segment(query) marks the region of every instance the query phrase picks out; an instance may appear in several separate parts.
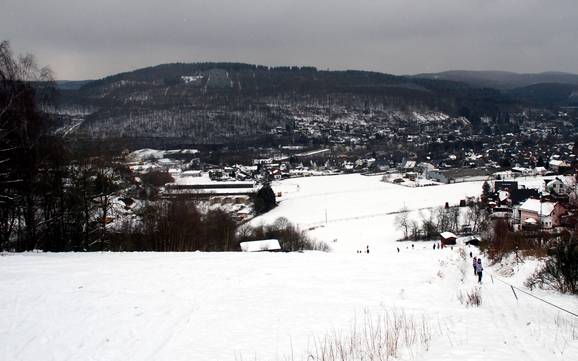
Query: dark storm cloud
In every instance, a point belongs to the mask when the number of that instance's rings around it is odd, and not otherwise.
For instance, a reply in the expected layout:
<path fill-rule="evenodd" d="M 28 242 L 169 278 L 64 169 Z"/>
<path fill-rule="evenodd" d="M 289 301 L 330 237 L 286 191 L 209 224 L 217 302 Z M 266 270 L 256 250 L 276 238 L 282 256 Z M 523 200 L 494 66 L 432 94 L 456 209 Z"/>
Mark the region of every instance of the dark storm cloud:
<path fill-rule="evenodd" d="M 342 69 L 347 68 L 374 70 L 399 74 L 459 69 L 494 69 L 530 72 L 553 70 L 578 72 L 578 0 L 281 0 L 173 0 L 161 1 L 133 0 L 101 0 L 97 1 L 69 0 L 0 0 L 0 38 L 10 40 L 15 50 L 35 53 L 40 63 L 50 65 L 61 79 L 91 78 L 164 62 L 223 61 L 236 61 L 274 65 L 313 65 L 322 68 Z"/>

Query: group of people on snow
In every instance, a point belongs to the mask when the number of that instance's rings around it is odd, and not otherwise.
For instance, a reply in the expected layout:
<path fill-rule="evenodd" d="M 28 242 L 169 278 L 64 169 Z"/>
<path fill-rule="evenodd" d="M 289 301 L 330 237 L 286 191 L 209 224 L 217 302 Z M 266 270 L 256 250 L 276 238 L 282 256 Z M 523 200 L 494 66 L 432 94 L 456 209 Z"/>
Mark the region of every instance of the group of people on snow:
<path fill-rule="evenodd" d="M 473 257 L 473 263 L 474 275 L 477 275 L 478 277 L 478 283 L 481 283 L 482 281 L 482 276 L 483 268 L 481 262 L 481 258 L 479 258 Z"/>
<path fill-rule="evenodd" d="M 478 284 L 482 282 L 483 269 L 481 261 L 481 258 L 475 257 L 470 251 L 470 257 L 472 257 L 473 256 L 473 262 L 472 264 L 474 272 L 474 275 L 477 275 L 478 279 Z M 359 250 L 357 250 L 357 253 L 365 253 L 369 254 L 370 253 L 368 244 L 365 251 Z M 443 243 L 442 245 L 434 243 L 433 247 L 434 251 L 437 247 L 437 249 L 443 248 Z M 398 254 L 400 252 L 400 248 L 398 247 L 397 246 L 397 250 Z M 414 246 L 412 243 L 412 248 L 414 248 Z"/>

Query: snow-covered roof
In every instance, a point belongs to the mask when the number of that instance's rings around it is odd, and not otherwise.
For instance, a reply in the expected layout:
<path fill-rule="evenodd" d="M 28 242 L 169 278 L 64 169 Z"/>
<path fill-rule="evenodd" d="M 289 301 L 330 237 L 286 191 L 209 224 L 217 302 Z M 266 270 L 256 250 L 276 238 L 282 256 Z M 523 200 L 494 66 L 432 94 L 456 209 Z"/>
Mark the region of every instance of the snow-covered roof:
<path fill-rule="evenodd" d="M 481 238 L 480 236 L 475 235 L 471 235 L 469 236 L 461 237 L 457 239 L 456 238 L 456 243 L 462 245 L 468 244 L 468 242 L 479 242 Z"/>
<path fill-rule="evenodd" d="M 434 170 L 435 168 L 435 166 L 433 164 L 425 162 L 422 162 L 418 164 L 418 167 L 422 168 L 424 170 Z"/>
<path fill-rule="evenodd" d="M 521 173 L 528 174 L 532 173 L 532 169 L 528 168 L 520 167 L 514 167 L 511 169 L 513 172 L 517 172 Z"/>
<path fill-rule="evenodd" d="M 163 158 L 167 155 L 190 154 L 196 154 L 200 152 L 195 149 L 183 149 L 163 150 L 159 150 L 146 148 L 144 149 L 140 149 L 128 154 L 127 158 L 131 160 L 138 161 L 142 161 L 148 159 L 159 159 Z"/>
<path fill-rule="evenodd" d="M 411 161 L 406 161 L 403 166 L 404 169 L 410 169 L 415 167 L 417 162 L 409 160 Z"/>
<path fill-rule="evenodd" d="M 171 159 L 165 158 L 161 158 L 157 160 L 157 163 L 162 164 L 167 164 L 171 165 L 177 163 L 176 161 Z"/>
<path fill-rule="evenodd" d="M 188 171 L 183 171 L 181 174 L 181 178 L 190 177 L 201 177 L 203 173 L 199 170 L 186 170 Z"/>
<path fill-rule="evenodd" d="M 457 237 L 454 233 L 450 232 L 443 232 L 439 234 L 441 235 L 441 237 L 445 239 L 453 238 L 457 238 Z"/>
<path fill-rule="evenodd" d="M 555 160 L 550 160 L 549 163 L 550 166 L 559 167 L 567 167 L 570 165 L 564 161 L 560 160 L 557 160 L 553 159 Z"/>
<path fill-rule="evenodd" d="M 150 149 L 146 148 L 147 149 L 140 149 L 133 152 L 129 154 L 127 158 L 130 159 L 137 161 L 141 161 L 146 159 L 153 158 L 158 159 L 163 157 L 165 153 L 161 150 Z"/>
<path fill-rule="evenodd" d="M 164 151 L 164 155 L 168 155 L 187 154 L 197 154 L 200 152 L 196 149 L 174 149 L 172 150 L 168 150 Z"/>
<path fill-rule="evenodd" d="M 200 173 L 197 171 L 186 171 L 182 173 L 176 178 L 174 184 L 177 185 L 196 185 L 209 187 L 216 188 L 229 188 L 232 186 L 236 186 L 240 188 L 244 187 L 247 188 L 253 188 L 254 186 L 253 182 L 245 181 L 230 180 L 220 181 L 215 181 L 210 178 L 208 174 L 204 173 Z"/>
<path fill-rule="evenodd" d="M 241 249 L 244 252 L 255 252 L 266 251 L 281 250 L 281 248 L 278 239 L 267 239 L 269 240 L 249 241 L 240 243 Z"/>
<path fill-rule="evenodd" d="M 510 195 L 509 192 L 505 191 L 499 191 L 498 194 L 500 201 L 504 201 L 508 199 Z"/>
<path fill-rule="evenodd" d="M 522 211 L 524 211 L 538 214 L 542 216 L 549 216 L 553 211 L 555 207 L 556 203 L 550 202 L 542 202 L 537 199 L 528 199 L 518 208 Z"/>
<path fill-rule="evenodd" d="M 556 177 L 555 179 L 551 180 L 549 180 L 545 179 L 548 185 L 555 183 L 560 183 L 566 186 L 572 186 L 574 182 L 573 181 L 573 176 L 567 177 L 561 176 L 563 177 Z"/>

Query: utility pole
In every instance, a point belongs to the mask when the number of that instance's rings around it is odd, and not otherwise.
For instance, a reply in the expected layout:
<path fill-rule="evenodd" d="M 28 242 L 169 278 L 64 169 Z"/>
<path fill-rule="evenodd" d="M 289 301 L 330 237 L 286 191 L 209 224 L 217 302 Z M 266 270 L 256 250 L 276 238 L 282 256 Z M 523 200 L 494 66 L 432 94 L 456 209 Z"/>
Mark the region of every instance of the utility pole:
<path fill-rule="evenodd" d="M 539 219 L 540 231 L 544 230 L 543 229 L 543 213 L 542 215 L 543 210 L 542 195 L 540 198 L 540 206 Z"/>

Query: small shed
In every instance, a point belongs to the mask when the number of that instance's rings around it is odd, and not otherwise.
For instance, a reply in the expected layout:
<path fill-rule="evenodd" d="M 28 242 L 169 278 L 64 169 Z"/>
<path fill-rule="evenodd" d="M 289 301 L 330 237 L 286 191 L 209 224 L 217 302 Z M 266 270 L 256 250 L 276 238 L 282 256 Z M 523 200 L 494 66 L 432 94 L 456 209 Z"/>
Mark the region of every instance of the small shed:
<path fill-rule="evenodd" d="M 247 252 L 280 251 L 281 249 L 278 239 L 269 239 L 267 240 L 261 240 L 241 242 L 240 245 L 242 251 Z"/>
<path fill-rule="evenodd" d="M 451 232 L 441 232 L 440 235 L 442 244 L 447 245 L 455 245 L 456 243 L 457 236 Z"/>
<path fill-rule="evenodd" d="M 468 236 L 461 239 L 461 242 L 463 242 L 463 244 L 468 245 L 479 246 L 481 241 L 480 242 L 480 238 L 477 236 L 475 236 L 471 235 L 473 236 Z"/>

